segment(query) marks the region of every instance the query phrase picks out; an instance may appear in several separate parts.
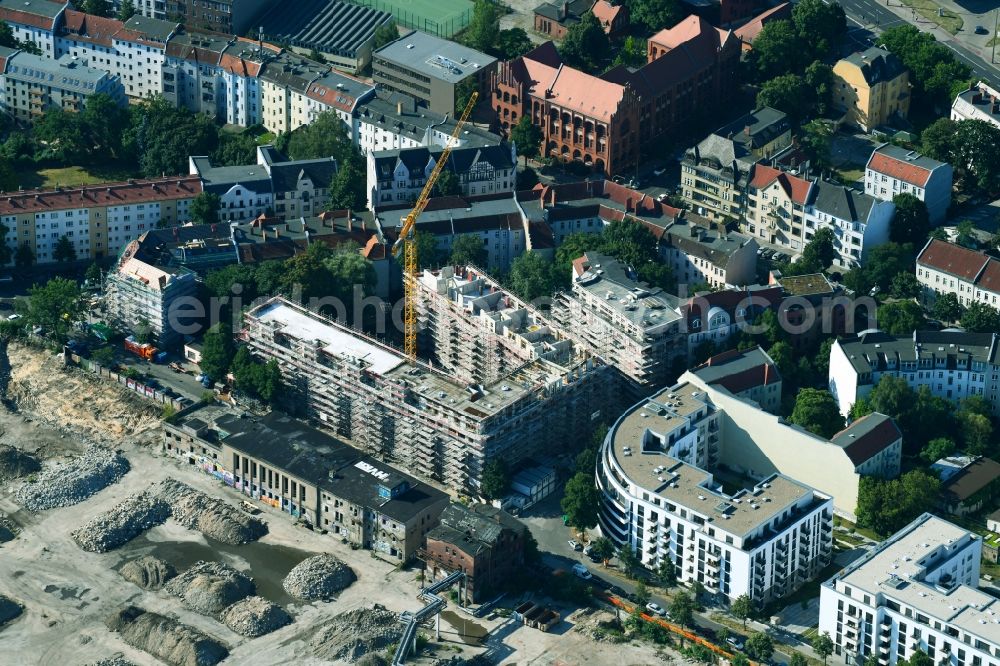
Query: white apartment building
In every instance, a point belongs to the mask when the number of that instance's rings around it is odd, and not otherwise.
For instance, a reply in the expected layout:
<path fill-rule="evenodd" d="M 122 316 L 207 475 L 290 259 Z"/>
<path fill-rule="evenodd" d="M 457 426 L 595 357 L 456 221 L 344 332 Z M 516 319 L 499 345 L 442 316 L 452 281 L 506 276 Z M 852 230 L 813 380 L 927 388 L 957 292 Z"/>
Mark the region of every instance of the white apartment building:
<path fill-rule="evenodd" d="M 890 224 L 895 214 L 895 205 L 890 201 L 885 201 L 838 184 L 818 179 L 814 184 L 812 196 L 805 212 L 805 226 L 802 239 L 804 247 L 819 229 L 830 228 L 835 233 L 834 246 L 837 253 L 835 263 L 844 268 L 854 268 L 863 264 L 870 249 L 889 241 Z"/>
<path fill-rule="evenodd" d="M 681 384 L 662 391 L 631 408 L 612 426 L 600 451 L 596 478 L 601 497 L 599 523 L 602 533 L 620 545 L 633 548 L 645 566 L 655 569 L 664 559 L 674 563 L 678 581 L 689 584 L 700 582 L 708 591 L 730 601 L 745 593 L 758 604 L 786 596 L 817 575 L 832 558 L 833 501 L 830 497 L 781 474 L 770 474 L 752 487 L 730 495 L 705 467 L 717 463 L 721 444 L 720 414 L 695 385 Z"/>
<path fill-rule="evenodd" d="M 844 415 L 848 414 L 852 405 L 860 398 L 867 396 L 884 375 L 904 378 L 914 390 L 926 386 L 932 394 L 954 402 L 973 395 L 981 396 L 992 405 L 995 413 L 1000 413 L 1000 358 L 998 352 L 1000 337 L 997 333 L 970 333 L 959 331 L 916 331 L 910 336 L 893 336 L 874 329 L 858 336 L 838 339 L 831 348 L 829 367 L 829 388 Z"/>
<path fill-rule="evenodd" d="M 923 288 L 921 298 L 924 305 L 930 307 L 939 295 L 954 294 L 963 307 L 978 302 L 1000 310 L 1000 261 L 984 253 L 941 240 L 930 239 L 916 259 L 916 278 Z"/>
<path fill-rule="evenodd" d="M 261 164 L 238 166 L 214 167 L 207 156 L 189 156 L 189 173 L 198 177 L 201 181 L 204 191 L 216 194 L 220 197 L 219 216 L 220 221 L 244 221 L 256 218 L 270 209 L 274 210 L 274 195 L 270 171 Z"/>
<path fill-rule="evenodd" d="M 577 341 L 619 369 L 633 383 L 636 393 L 647 394 L 667 382 L 674 359 L 687 357 L 686 338 L 677 298 L 639 281 L 633 270 L 610 257 L 589 251 L 573 262 L 571 291 L 558 297 L 553 306 L 553 316 Z"/>
<path fill-rule="evenodd" d="M 979 81 L 968 90 L 958 94 L 951 107 L 951 119 L 957 121 L 978 119 L 1000 127 L 1000 92 L 990 86 L 983 81 Z"/>
<path fill-rule="evenodd" d="M 721 386 L 738 398 L 755 403 L 763 410 L 773 414 L 779 413 L 781 404 L 782 388 L 782 376 L 773 360 L 760 346 L 747 351 L 729 350 L 711 357 L 700 365 L 690 369 L 688 373 L 695 375 L 701 383 L 712 386 Z"/>
<path fill-rule="evenodd" d="M 886 143 L 876 148 L 866 165 L 865 178 L 865 193 L 884 201 L 891 201 L 896 194 L 911 193 L 926 204 L 932 225 L 939 224 L 945 220 L 951 201 L 953 170 L 951 166 L 909 150 Z"/>
<path fill-rule="evenodd" d="M 724 227 L 711 228 L 711 223 L 690 213 L 679 214 L 659 232 L 658 228 L 651 229 L 656 236 L 661 232 L 659 247 L 661 256 L 666 264 L 671 267 L 678 285 L 693 286 L 699 284 L 707 284 L 714 289 L 753 284 L 757 279 L 756 269 L 758 244 L 756 239 L 745 234 L 727 231 Z"/>
<path fill-rule="evenodd" d="M 15 39 L 32 42 L 38 46 L 43 57 L 56 58 L 55 33 L 62 20 L 63 14 L 71 7 L 68 2 L 54 2 L 50 0 L 0 0 L 0 19 L 9 25 Z"/>
<path fill-rule="evenodd" d="M 814 183 L 798 176 L 761 164 L 756 164 L 747 189 L 744 228 L 751 234 L 771 244 L 783 245 L 794 251 L 800 251 L 805 245 L 805 221 L 806 210 L 813 193 Z"/>
<path fill-rule="evenodd" d="M 68 54 L 54 60 L 4 48 L 0 52 L 4 67 L 0 74 L 1 102 L 0 111 L 21 123 L 31 123 L 51 109 L 73 112 L 82 111 L 89 99 L 96 94 L 105 94 L 121 106 L 127 104 L 120 77 L 110 75 L 105 70 L 88 67 L 86 62 Z"/>
<path fill-rule="evenodd" d="M 932 662 L 944 666 L 997 666 L 1000 662 L 1000 600 L 978 589 L 982 541 L 979 536 L 926 512 L 823 584 L 820 593 L 819 632 L 829 634 L 834 643 L 834 653 L 843 663 L 861 665 L 874 656 L 880 666 L 891 666 L 911 657 L 918 650 L 929 656 Z"/>

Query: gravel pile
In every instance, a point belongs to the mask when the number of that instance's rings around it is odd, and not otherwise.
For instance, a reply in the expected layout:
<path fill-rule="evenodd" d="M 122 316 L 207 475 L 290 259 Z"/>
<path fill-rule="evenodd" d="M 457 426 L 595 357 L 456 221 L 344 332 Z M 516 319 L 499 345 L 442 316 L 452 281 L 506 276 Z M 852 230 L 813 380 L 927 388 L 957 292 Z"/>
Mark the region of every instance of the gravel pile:
<path fill-rule="evenodd" d="M 135 648 L 146 652 L 172 666 L 213 666 L 228 657 L 228 649 L 218 641 L 195 629 L 182 624 L 170 618 L 133 606 L 129 606 L 111 615 L 105 622 L 109 630 L 119 633 L 125 642 Z"/>
<path fill-rule="evenodd" d="M 95 446 L 91 446 L 80 456 L 68 462 L 46 466 L 38 475 L 36 483 L 26 483 L 15 492 L 15 500 L 25 508 L 34 511 L 70 506 L 83 501 L 121 478 L 130 468 L 128 460 L 118 452 Z"/>
<path fill-rule="evenodd" d="M 161 485 L 161 495 L 170 505 L 174 519 L 187 528 L 199 530 L 207 536 L 227 544 L 240 545 L 258 540 L 268 532 L 266 524 L 257 518 L 251 516 L 224 501 L 210 497 L 174 479 L 166 479 Z"/>
<path fill-rule="evenodd" d="M 163 523 L 170 515 L 170 508 L 164 500 L 146 491 L 142 491 L 128 496 L 123 502 L 106 512 L 101 514 L 70 534 L 73 539 L 84 551 L 102 553 L 120 547 L 143 533 L 147 529 Z"/>
<path fill-rule="evenodd" d="M 312 654 L 321 660 L 355 662 L 367 654 L 383 652 L 390 645 L 398 641 L 402 630 L 397 615 L 376 604 L 373 608 L 362 608 L 339 615 L 317 629 L 310 643 Z"/>
<path fill-rule="evenodd" d="M 328 554 L 322 554 L 305 559 L 293 568 L 283 581 L 283 587 L 291 595 L 302 600 L 331 600 L 338 593 L 356 581 L 356 576 L 352 569 L 337 558 Z"/>
<path fill-rule="evenodd" d="M 23 608 L 19 603 L 0 594 L 0 627 L 21 615 Z"/>
<path fill-rule="evenodd" d="M 142 556 L 123 565 L 119 572 L 124 579 L 144 589 L 155 590 L 161 589 L 168 581 L 177 575 L 176 569 L 169 563 L 151 556 Z"/>
<path fill-rule="evenodd" d="M 252 579 L 228 565 L 220 563 L 201 561 L 169 581 L 165 586 L 166 592 L 181 597 L 185 605 L 201 613 L 218 617 L 225 608 L 245 598 L 255 594 L 256 588 Z"/>
<path fill-rule="evenodd" d="M 281 607 L 259 596 L 253 596 L 239 601 L 225 609 L 222 615 L 222 622 L 233 631 L 244 636 L 255 638 L 272 632 L 291 623 L 293 619 Z"/>
<path fill-rule="evenodd" d="M 109 657 L 95 662 L 90 666 L 138 666 L 129 660 L 121 653 L 117 653 Z"/>
<path fill-rule="evenodd" d="M 2 514 L 0 514 L 0 543 L 12 540 L 19 533 L 20 529 L 15 522 Z"/>
<path fill-rule="evenodd" d="M 25 476 L 40 471 L 41 466 L 36 458 L 18 449 L 6 444 L 0 444 L 0 481 L 4 481 Z"/>

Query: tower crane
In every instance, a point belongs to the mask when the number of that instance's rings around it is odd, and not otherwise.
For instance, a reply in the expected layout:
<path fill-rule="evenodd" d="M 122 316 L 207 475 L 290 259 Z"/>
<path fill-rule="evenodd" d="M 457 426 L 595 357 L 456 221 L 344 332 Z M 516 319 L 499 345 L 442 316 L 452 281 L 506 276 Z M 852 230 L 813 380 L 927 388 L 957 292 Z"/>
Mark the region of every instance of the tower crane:
<path fill-rule="evenodd" d="M 445 166 L 462 129 L 478 99 L 478 92 L 473 92 L 445 147 L 417 199 L 414 206 L 403 221 L 399 236 L 392 247 L 393 256 L 398 256 L 402 249 L 404 256 L 404 352 L 411 359 L 416 359 L 417 311 L 417 248 L 415 240 L 415 226 L 417 219 L 425 209 L 434 186 Z"/>

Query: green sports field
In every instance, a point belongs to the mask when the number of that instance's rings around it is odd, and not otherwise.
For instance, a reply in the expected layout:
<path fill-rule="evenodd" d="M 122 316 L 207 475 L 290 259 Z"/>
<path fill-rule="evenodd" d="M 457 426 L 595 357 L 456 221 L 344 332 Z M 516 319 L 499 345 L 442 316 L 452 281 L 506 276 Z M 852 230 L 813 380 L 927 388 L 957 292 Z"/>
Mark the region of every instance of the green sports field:
<path fill-rule="evenodd" d="M 468 0 L 351 0 L 352 2 L 391 13 L 400 26 L 419 30 L 448 39 L 468 26 L 474 4 Z"/>

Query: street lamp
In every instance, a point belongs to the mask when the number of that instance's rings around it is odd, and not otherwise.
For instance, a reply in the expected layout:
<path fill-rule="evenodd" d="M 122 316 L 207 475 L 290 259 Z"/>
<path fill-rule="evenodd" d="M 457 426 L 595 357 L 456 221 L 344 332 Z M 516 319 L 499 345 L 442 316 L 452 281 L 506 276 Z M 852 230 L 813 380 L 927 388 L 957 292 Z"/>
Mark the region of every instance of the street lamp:
<path fill-rule="evenodd" d="M 995 24 L 993 34 L 991 40 L 992 47 L 991 48 L 991 64 L 995 63 L 995 56 L 996 44 L 1000 36 L 1000 31 L 998 31 L 998 27 L 1000 27 L 1000 6 L 998 6 L 995 11 Z"/>

